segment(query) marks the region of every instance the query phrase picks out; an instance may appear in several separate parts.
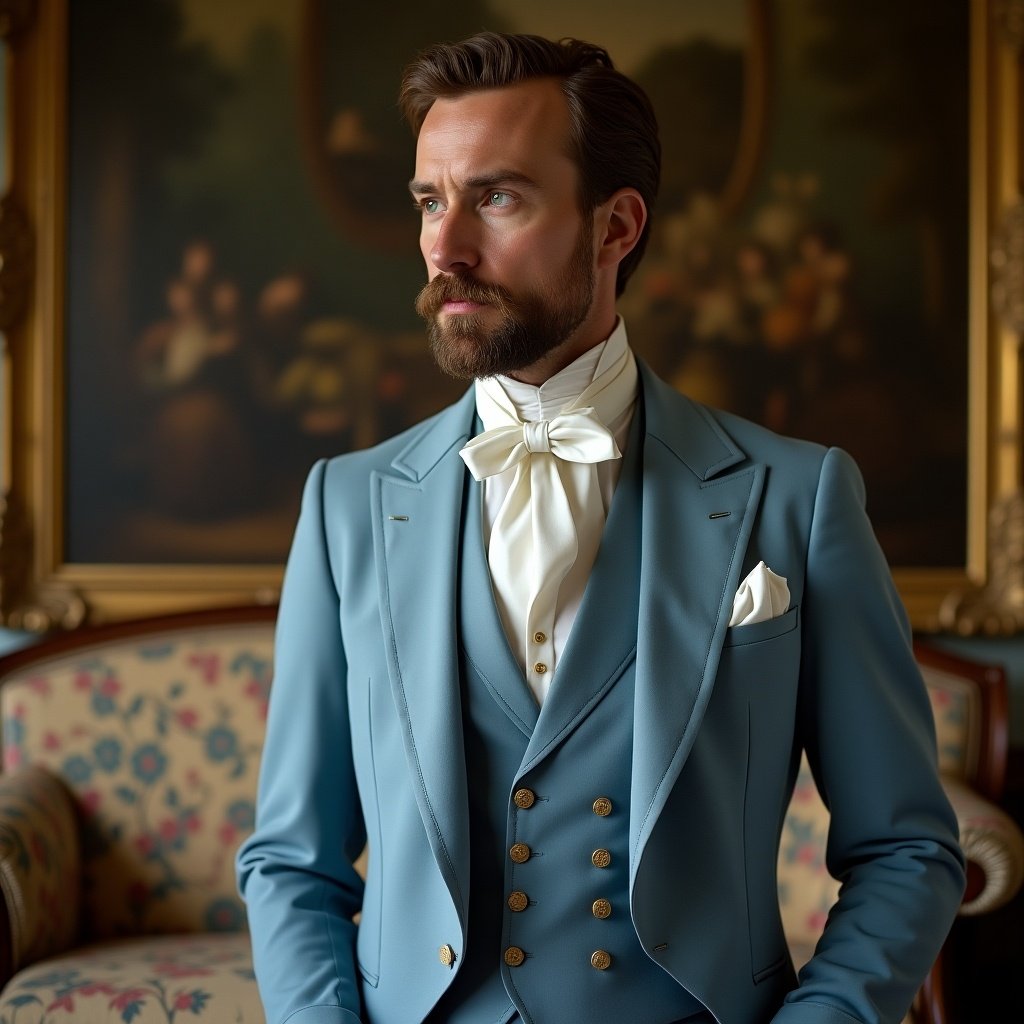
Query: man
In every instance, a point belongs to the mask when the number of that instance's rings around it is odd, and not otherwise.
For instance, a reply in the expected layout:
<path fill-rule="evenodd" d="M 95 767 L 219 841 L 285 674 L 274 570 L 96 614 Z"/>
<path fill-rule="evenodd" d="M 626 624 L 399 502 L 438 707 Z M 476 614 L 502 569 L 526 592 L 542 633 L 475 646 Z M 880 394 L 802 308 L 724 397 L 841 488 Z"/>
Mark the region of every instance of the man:
<path fill-rule="evenodd" d="M 421 245 L 430 280 L 417 301 L 441 367 L 477 381 L 460 403 L 385 444 L 314 467 L 285 578 L 256 832 L 239 853 L 240 884 L 249 907 L 257 973 L 270 1024 L 408 1024 L 418 1022 L 561 1024 L 763 1024 L 898 1023 L 937 952 L 960 899 L 964 878 L 953 818 L 936 778 L 930 709 L 911 655 L 903 613 L 863 510 L 862 482 L 849 458 L 698 406 L 665 386 L 634 360 L 614 304 L 644 249 L 661 155 L 647 97 L 589 43 L 485 34 L 427 51 L 407 70 L 401 100 L 418 138 L 412 194 L 422 216 Z M 845 884 L 815 956 L 796 979 L 780 927 L 775 871 L 779 834 L 803 748 L 832 811 L 828 866 Z M 352 864 L 367 843 L 366 891 Z"/>

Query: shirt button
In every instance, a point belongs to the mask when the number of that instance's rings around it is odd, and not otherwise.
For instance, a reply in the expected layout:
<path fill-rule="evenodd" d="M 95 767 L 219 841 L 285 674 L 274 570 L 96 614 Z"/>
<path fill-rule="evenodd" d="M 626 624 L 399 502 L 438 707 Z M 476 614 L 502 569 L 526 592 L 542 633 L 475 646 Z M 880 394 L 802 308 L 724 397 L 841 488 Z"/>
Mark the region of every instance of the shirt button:
<path fill-rule="evenodd" d="M 533 638 L 536 644 L 543 644 L 547 639 L 547 635 L 542 631 L 536 631 Z"/>
<path fill-rule="evenodd" d="M 612 909 L 610 901 L 602 898 L 594 901 L 592 905 L 592 912 L 594 917 L 600 919 L 606 919 L 611 915 Z"/>
<path fill-rule="evenodd" d="M 528 898 L 526 893 L 522 891 L 516 890 L 511 893 L 506 901 L 511 911 L 518 913 L 526 909 L 528 905 Z"/>
<path fill-rule="evenodd" d="M 538 674 L 543 674 L 547 672 L 548 668 L 546 664 L 539 662 L 534 665 L 534 671 Z"/>
<path fill-rule="evenodd" d="M 595 867 L 602 868 L 607 868 L 611 862 L 611 855 L 607 849 L 599 848 L 593 851 L 591 859 Z"/>
<path fill-rule="evenodd" d="M 520 947 L 514 946 L 509 946 L 504 953 L 504 961 L 510 967 L 518 967 L 525 961 L 525 953 Z"/>
<path fill-rule="evenodd" d="M 453 966 L 456 958 L 455 952 L 452 946 L 445 944 L 439 948 L 439 960 L 441 964 L 449 968 Z"/>
<path fill-rule="evenodd" d="M 612 803 L 610 799 L 602 796 L 596 799 L 593 803 L 592 808 L 594 813 L 599 816 L 604 817 L 608 816 L 612 810 Z"/>
<path fill-rule="evenodd" d="M 528 845 L 521 843 L 516 843 L 510 848 L 509 855 L 512 861 L 520 864 L 525 862 L 531 857 L 531 851 Z"/>
<path fill-rule="evenodd" d="M 611 966 L 612 958 L 608 952 L 599 949 L 594 952 L 591 957 L 591 965 L 596 969 L 600 971 L 606 970 Z"/>
<path fill-rule="evenodd" d="M 536 798 L 534 792 L 528 788 L 521 788 L 515 792 L 513 799 L 517 807 L 521 809 L 528 809 L 533 806 Z"/>

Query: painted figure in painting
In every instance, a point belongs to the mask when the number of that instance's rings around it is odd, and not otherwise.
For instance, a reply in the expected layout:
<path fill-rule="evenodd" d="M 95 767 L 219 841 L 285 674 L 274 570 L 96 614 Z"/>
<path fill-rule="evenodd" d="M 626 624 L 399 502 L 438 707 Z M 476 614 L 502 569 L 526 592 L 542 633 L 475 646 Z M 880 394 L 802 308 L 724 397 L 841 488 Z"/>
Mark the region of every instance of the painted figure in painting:
<path fill-rule="evenodd" d="M 248 905 L 258 979 L 270 1024 L 407 1024 L 415 1022 L 822 1024 L 898 1024 L 940 947 L 965 882 L 954 820 L 937 780 L 930 708 L 909 647 L 907 624 L 866 515 L 860 474 L 844 452 L 784 438 L 678 395 L 635 358 L 617 303 L 644 251 L 658 188 L 661 149 L 649 100 L 596 45 L 489 33 L 427 50 L 407 68 L 400 100 L 418 141 L 410 191 L 421 215 L 420 243 L 429 281 L 416 300 L 441 367 L 475 381 L 458 404 L 380 446 L 317 464 L 310 475 L 285 580 L 256 830 L 239 852 L 239 881 Z M 781 930 L 775 872 L 782 823 L 802 751 L 832 812 L 828 868 L 845 883 L 814 957 L 796 976 Z M 761 252 L 742 254 L 749 303 L 763 302 Z M 807 239 L 807 260 L 828 263 L 828 239 Z M 368 846 L 365 882 L 353 865 Z"/>

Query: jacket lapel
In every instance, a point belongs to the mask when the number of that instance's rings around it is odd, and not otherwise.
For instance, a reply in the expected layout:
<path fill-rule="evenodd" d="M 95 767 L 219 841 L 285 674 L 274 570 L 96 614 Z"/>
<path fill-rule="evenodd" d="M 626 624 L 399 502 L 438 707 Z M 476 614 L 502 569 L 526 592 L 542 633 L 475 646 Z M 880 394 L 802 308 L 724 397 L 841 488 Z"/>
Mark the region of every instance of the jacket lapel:
<path fill-rule="evenodd" d="M 456 633 L 456 592 L 458 569 L 460 520 L 466 471 L 458 452 L 469 437 L 475 409 L 472 388 L 462 400 L 433 419 L 391 463 L 394 474 L 374 473 L 370 481 L 375 555 L 388 669 L 396 707 L 403 720 L 404 743 L 419 810 L 438 867 L 444 877 L 465 931 L 468 899 L 469 861 L 469 832 Z"/>
<path fill-rule="evenodd" d="M 646 420 L 644 450 L 643 515 L 631 799 L 630 857 L 632 882 L 647 839 L 691 749 L 711 693 L 745 553 L 761 495 L 765 467 L 751 463 L 706 410 L 672 390 L 641 364 Z"/>

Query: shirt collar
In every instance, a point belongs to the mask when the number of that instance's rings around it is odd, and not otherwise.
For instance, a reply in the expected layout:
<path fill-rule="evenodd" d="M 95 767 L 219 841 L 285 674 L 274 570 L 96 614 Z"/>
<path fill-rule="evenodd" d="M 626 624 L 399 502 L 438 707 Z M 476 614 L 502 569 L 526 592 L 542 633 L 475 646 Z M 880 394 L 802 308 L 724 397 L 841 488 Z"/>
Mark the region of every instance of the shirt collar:
<path fill-rule="evenodd" d="M 618 317 L 614 330 L 607 339 L 594 346 L 539 386 L 525 383 L 504 375 L 498 375 L 493 379 L 499 383 L 514 406 L 521 420 L 528 422 L 554 418 L 567 404 L 574 400 L 608 367 L 614 364 L 628 346 L 627 332 L 622 318 Z M 476 386 L 479 394 L 480 382 Z"/>

